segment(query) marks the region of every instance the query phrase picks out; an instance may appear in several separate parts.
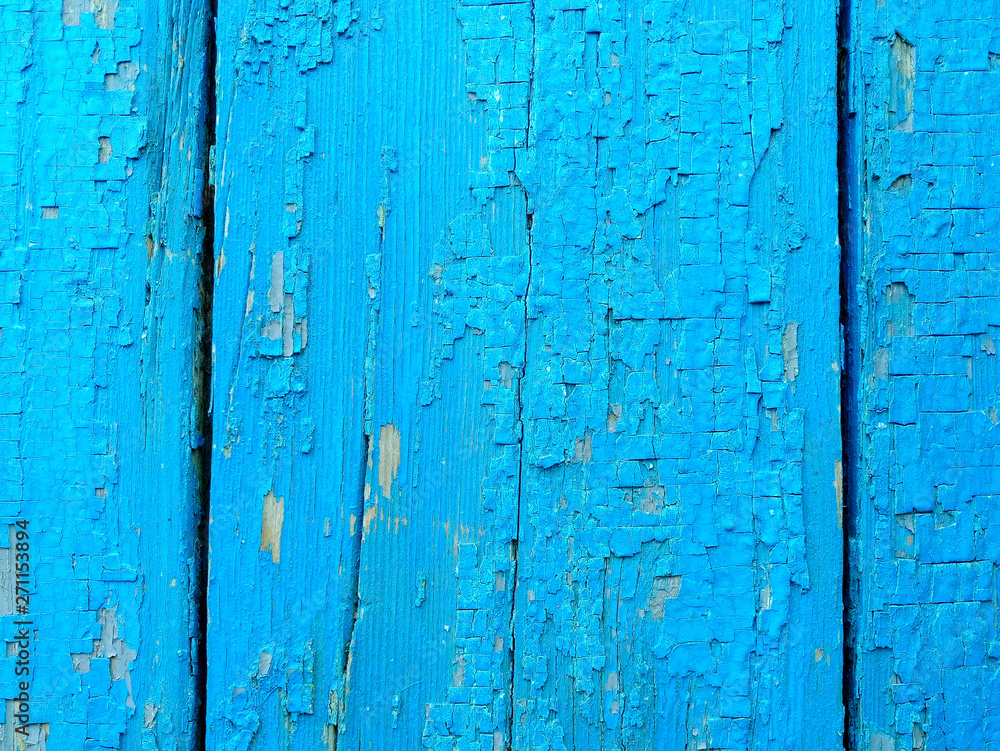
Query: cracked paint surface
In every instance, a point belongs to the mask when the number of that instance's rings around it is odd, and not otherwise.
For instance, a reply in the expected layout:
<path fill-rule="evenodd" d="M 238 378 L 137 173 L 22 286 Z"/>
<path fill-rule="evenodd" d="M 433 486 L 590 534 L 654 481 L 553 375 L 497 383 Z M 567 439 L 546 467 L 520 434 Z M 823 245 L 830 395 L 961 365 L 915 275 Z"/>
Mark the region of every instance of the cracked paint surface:
<path fill-rule="evenodd" d="M 330 139 L 338 93 L 330 87 L 332 68 L 354 35 L 355 12 L 348 1 L 220 3 L 217 29 L 220 66 L 217 82 L 217 144 L 214 153 L 217 225 L 213 327 L 213 410 L 214 430 L 208 607 L 207 747 L 232 751 L 268 748 L 329 748 L 335 742 L 348 665 L 348 644 L 354 617 L 362 523 L 362 478 L 370 432 L 364 424 L 364 362 L 368 329 L 366 267 L 344 234 L 350 228 L 337 207 L 341 192 L 361 190 L 344 185 L 344 159 Z M 372 204 L 365 223 L 376 215 Z"/>
<path fill-rule="evenodd" d="M 841 748 L 843 528 L 851 539 L 848 629 L 849 745 L 880 750 L 990 748 L 996 737 L 996 572 L 998 399 L 996 266 L 989 251 L 1000 215 L 990 194 L 1000 58 L 996 20 L 897 3 L 849 6 L 845 140 L 846 444 L 841 457 L 841 349 L 837 210 L 836 11 L 831 3 L 526 0 L 393 3 L 370 0 L 244 0 L 219 6 L 218 141 L 206 176 L 206 8 L 199 3 L 122 0 L 0 0 L 0 35 L 5 47 L 0 197 L 0 472 L 9 491 L 0 505 L 0 624 L 8 640 L 0 670 L 12 675 L 16 653 L 14 520 L 28 517 L 32 528 L 33 721 L 23 748 L 190 749 L 198 735 L 197 529 L 203 326 L 202 220 L 215 215 L 213 419 L 206 728 L 208 748 L 681 749 Z M 11 680 L 0 744 L 13 741 Z"/>
<path fill-rule="evenodd" d="M 203 173 L 205 17 L 198 2 L 139 3 L 134 0 L 8 0 L 0 3 L 0 42 L 4 69 L 0 204 L 0 452 L 3 593 L 10 594 L 15 535 L 6 532 L 17 519 L 28 519 L 31 534 L 32 720 L 28 735 L 15 737 L 11 710 L 17 689 L 11 650 L 0 655 L 1 691 L 8 707 L 0 733 L 3 748 L 54 749 L 180 749 L 193 748 L 197 630 L 195 588 L 196 449 L 200 441 L 195 414 Z M 0 622 L 6 642 L 14 640 L 14 602 L 6 599 Z"/>
<path fill-rule="evenodd" d="M 821 52 L 833 47 L 834 21 L 829 8 L 766 2 L 723 5 L 707 20 L 695 3 L 573 5 L 536 1 L 528 170 L 523 176 L 532 213 L 526 371 L 522 385 L 523 460 L 514 638 L 513 748 L 841 748 L 836 705 L 840 685 L 839 542 L 833 478 L 840 447 L 822 440 L 839 432 L 837 268 L 833 121 L 820 105 L 833 95 L 834 72 Z M 813 659 L 816 648 L 833 655 L 832 661 Z"/>
<path fill-rule="evenodd" d="M 215 452 L 209 645 L 210 747 L 231 749 L 300 747 L 476 749 L 657 747 L 711 749 L 840 747 L 841 573 L 836 142 L 835 7 L 819 4 L 725 3 L 707 16 L 695 3 L 483 2 L 408 4 L 354 1 L 247 2 L 220 7 L 219 119 L 217 237 Z M 317 646 L 308 679 L 315 701 L 295 705 L 285 670 L 308 643 Z M 257 527 L 266 494 L 284 498 L 280 564 Z M 308 346 L 284 343 L 308 305 Z M 228 624 L 238 611 L 245 628 L 236 635 Z"/>
<path fill-rule="evenodd" d="M 849 599 L 854 661 L 852 736 L 860 750 L 1000 748 L 997 607 L 997 567 L 1000 557 L 997 499 L 1000 492 L 1000 373 L 995 344 L 1000 333 L 1000 271 L 994 246 L 1000 226 L 1000 207 L 995 192 L 1000 107 L 1000 23 L 994 6 L 984 3 L 920 7 L 892 0 L 886 4 L 854 2 L 850 26 L 852 58 L 847 104 L 854 117 L 847 146 L 856 157 L 850 164 L 848 315 L 854 322 L 850 394 L 855 401 L 845 423 L 859 427 L 850 437 L 852 474 L 845 479 L 855 505 L 850 531 L 854 574 Z"/>

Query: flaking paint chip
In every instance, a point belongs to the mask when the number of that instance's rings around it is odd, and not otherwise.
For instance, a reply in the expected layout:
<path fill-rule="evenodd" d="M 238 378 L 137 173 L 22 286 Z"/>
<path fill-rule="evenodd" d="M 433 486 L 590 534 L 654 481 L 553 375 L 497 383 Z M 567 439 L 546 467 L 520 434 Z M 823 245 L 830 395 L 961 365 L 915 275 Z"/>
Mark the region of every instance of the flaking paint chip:
<path fill-rule="evenodd" d="M 276 497 L 271 489 L 264 498 L 262 510 L 262 522 L 260 551 L 270 550 L 273 563 L 280 563 L 280 550 L 284 513 L 284 497 Z"/>
<path fill-rule="evenodd" d="M 799 372 L 797 344 L 797 338 L 798 322 L 791 322 L 787 324 L 782 335 L 782 349 L 784 361 L 784 377 L 787 382 L 794 382 Z"/>
<path fill-rule="evenodd" d="M 400 434 L 398 430 L 392 423 L 381 426 L 379 445 L 379 465 L 378 470 L 380 487 L 385 498 L 391 498 L 392 485 L 398 473 L 401 458 L 400 453 Z"/>

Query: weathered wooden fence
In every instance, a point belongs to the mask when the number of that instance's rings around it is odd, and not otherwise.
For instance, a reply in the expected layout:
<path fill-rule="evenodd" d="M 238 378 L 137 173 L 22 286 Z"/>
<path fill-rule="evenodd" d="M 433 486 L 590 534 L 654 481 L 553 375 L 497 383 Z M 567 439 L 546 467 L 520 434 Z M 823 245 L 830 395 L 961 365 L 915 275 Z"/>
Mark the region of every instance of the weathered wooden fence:
<path fill-rule="evenodd" d="M 639 749 L 1000 750 L 1000 414 L 1000 171 L 1000 10 L 987 2 L 759 0 L 217 0 L 0 0 L 0 136 L 0 515 L 10 531 L 0 543 L 1 690 L 7 706 L 0 747 L 46 751 L 235 751 L 427 748 L 442 751 Z"/>

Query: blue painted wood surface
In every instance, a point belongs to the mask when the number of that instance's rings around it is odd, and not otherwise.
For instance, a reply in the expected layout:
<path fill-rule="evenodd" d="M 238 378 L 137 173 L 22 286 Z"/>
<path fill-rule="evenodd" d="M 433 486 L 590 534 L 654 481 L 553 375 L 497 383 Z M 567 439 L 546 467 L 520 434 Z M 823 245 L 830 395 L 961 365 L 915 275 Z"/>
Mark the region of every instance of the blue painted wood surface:
<path fill-rule="evenodd" d="M 982 3 L 962 10 L 897 2 L 614 0 L 218 0 L 0 0 L 4 74 L 0 200 L 0 476 L 5 482 L 0 549 L 2 748 L 257 751 L 268 749 L 840 749 L 990 749 L 998 746 L 996 593 L 997 399 L 996 201 L 991 196 L 1000 73 L 999 14 Z"/>
<path fill-rule="evenodd" d="M 529 175 L 523 178 L 534 214 L 522 420 L 524 427 L 515 618 L 514 748 L 840 748 L 840 543 L 835 482 L 840 446 L 823 438 L 838 434 L 839 343 L 837 294 L 835 84 L 835 13 L 827 4 L 719 3 L 708 18 L 698 5 L 606 3 L 579 11 L 561 2 L 541 2 L 535 8 Z"/>
<path fill-rule="evenodd" d="M 841 532 L 838 525 L 839 389 L 835 8 L 827 4 L 733 3 L 711 11 L 676 3 L 246 3 L 220 6 L 218 205 L 209 659 L 209 746 L 230 749 L 315 747 L 500 749 L 841 747 Z"/>
<path fill-rule="evenodd" d="M 215 156 L 217 203 L 213 409 L 214 433 L 208 610 L 208 747 L 230 751 L 252 748 L 326 747 L 334 743 L 345 693 L 349 642 L 356 610 L 357 576 L 363 513 L 361 496 L 371 419 L 366 404 L 365 364 L 378 320 L 370 303 L 380 238 L 374 204 L 364 219 L 352 224 L 341 202 L 356 196 L 377 196 L 389 180 L 378 152 L 353 153 L 365 144 L 363 124 L 352 115 L 359 97 L 342 91 L 363 81 L 361 62 L 351 65 L 337 46 L 353 20 L 345 5 L 313 4 L 295 13 L 276 2 L 260 6 L 223 2 L 219 14 L 218 138 Z"/>
<path fill-rule="evenodd" d="M 850 19 L 852 66 L 846 81 L 851 123 L 847 133 L 849 206 L 848 319 L 852 320 L 848 424 L 854 427 L 849 444 L 855 512 L 851 527 L 852 733 L 859 749 L 1000 749 L 1000 636 L 997 629 L 997 564 L 1000 560 L 1000 523 L 997 500 L 1000 489 L 1000 368 L 996 352 L 1000 322 L 1000 266 L 995 248 L 1000 226 L 996 165 L 1000 146 L 1000 16 L 995 5 L 985 3 L 912 5 L 891 0 L 887 3 L 858 2 Z"/>
<path fill-rule="evenodd" d="M 197 399 L 201 318 L 198 313 L 201 272 L 207 15 L 201 3 L 71 0 L 0 2 L 0 34 L 4 74 L 0 158 L 0 471 L 3 489 L 0 622 L 7 648 L 0 660 L 6 713 L 0 736 L 3 749 L 189 749 L 196 741 L 197 605 L 198 444 Z M 27 597 L 20 601 L 16 566 L 28 562 Z"/>

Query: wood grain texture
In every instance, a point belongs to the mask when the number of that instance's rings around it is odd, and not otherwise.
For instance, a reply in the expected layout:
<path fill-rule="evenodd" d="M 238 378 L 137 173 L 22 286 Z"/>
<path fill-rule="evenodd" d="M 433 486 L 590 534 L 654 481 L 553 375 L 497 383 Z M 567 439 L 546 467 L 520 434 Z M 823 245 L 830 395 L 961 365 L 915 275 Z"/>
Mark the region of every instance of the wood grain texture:
<path fill-rule="evenodd" d="M 840 334 L 837 289 L 835 7 L 760 2 L 704 8 L 676 3 L 386 3 L 336 1 L 222 3 L 220 14 L 215 413 L 209 649 L 210 747 L 224 749 L 326 747 L 470 749 L 533 748 L 840 748 L 842 536 L 838 524 Z"/>
<path fill-rule="evenodd" d="M 464 316 L 479 297 L 501 298 L 486 288 L 493 276 L 510 285 L 508 268 L 527 247 L 522 191 L 488 206 L 469 192 L 469 177 L 488 155 L 485 107 L 470 101 L 463 78 L 462 28 L 453 8 L 304 3 L 286 10 L 274 5 L 222 6 L 219 22 L 220 60 L 237 60 L 237 69 L 220 68 L 218 279 L 216 289 L 216 461 L 214 470 L 209 648 L 210 744 L 217 748 L 292 748 L 299 744 L 375 748 L 398 741 L 418 745 L 434 703 L 447 704 L 456 669 L 457 599 L 461 587 L 487 588 L 498 604 L 488 626 L 503 640 L 510 629 L 510 586 L 480 581 L 467 546 L 481 544 L 511 565 L 518 460 L 515 400 L 505 346 L 523 355 L 523 338 L 500 327 L 467 327 Z M 509 696 L 510 646 L 496 650 L 491 637 L 480 689 L 490 702 Z M 510 309 L 479 312 L 523 322 L 523 309 L 509 293 Z M 310 698 L 295 700 L 290 675 Z M 459 578 L 454 573 L 460 554 L 466 563 Z M 498 446 L 496 421 L 508 438 Z M 282 339 L 292 325 L 292 351 Z M 498 513 L 483 509 L 489 495 Z"/>
<path fill-rule="evenodd" d="M 11 0 L 0 3 L 3 77 L 0 161 L 0 476 L 3 481 L 0 622 L 8 647 L 0 661 L 6 712 L 0 738 L 3 749 L 189 749 L 196 743 L 197 603 L 197 345 L 200 335 L 198 282 L 201 276 L 206 10 L 200 2 L 93 2 L 89 0 Z M 20 564 L 16 520 L 26 521 L 30 556 L 29 599 L 19 602 L 15 566 Z M 27 729 L 21 726 L 22 694 L 29 696 Z M 16 642 L 27 619 L 27 647 Z"/>
<path fill-rule="evenodd" d="M 218 116 L 215 172 L 217 201 L 213 395 L 214 438 L 210 540 L 208 651 L 208 746 L 213 749 L 320 748 L 335 743 L 344 696 L 347 652 L 355 612 L 366 448 L 365 369 L 372 306 L 366 276 L 366 255 L 378 246 L 375 205 L 356 224 L 340 205 L 346 196 L 376 196 L 382 176 L 377 160 L 368 170 L 348 168 L 341 143 L 355 119 L 334 113 L 362 68 L 351 64 L 345 49 L 352 18 L 347 3 L 266 3 L 221 3 L 218 21 Z"/>
<path fill-rule="evenodd" d="M 854 663 L 852 710 L 855 749 L 1000 749 L 998 598 L 996 572 L 1000 557 L 1000 523 L 996 506 L 1000 487 L 1000 372 L 995 344 L 1000 334 L 1000 265 L 994 248 L 1000 225 L 996 164 L 1000 142 L 1000 21 L 995 4 L 973 2 L 954 5 L 852 2 L 850 22 L 849 129 L 849 241 L 848 318 L 853 322 L 851 364 L 850 454 L 855 472 L 847 478 L 853 499 L 850 612 Z"/>
<path fill-rule="evenodd" d="M 6 703 L 0 746 L 21 749 L 247 750 L 422 748 L 455 751 L 626 749 L 1000 749 L 996 567 L 1000 454 L 999 278 L 991 243 L 1000 229 L 1000 207 L 991 193 L 1000 105 L 1000 19 L 987 4 L 692 0 L 219 0 L 217 76 L 208 0 L 0 0 L 0 104 L 0 480 L 0 538 L 0 691 Z M 211 485 L 201 443 L 211 409 Z"/>

